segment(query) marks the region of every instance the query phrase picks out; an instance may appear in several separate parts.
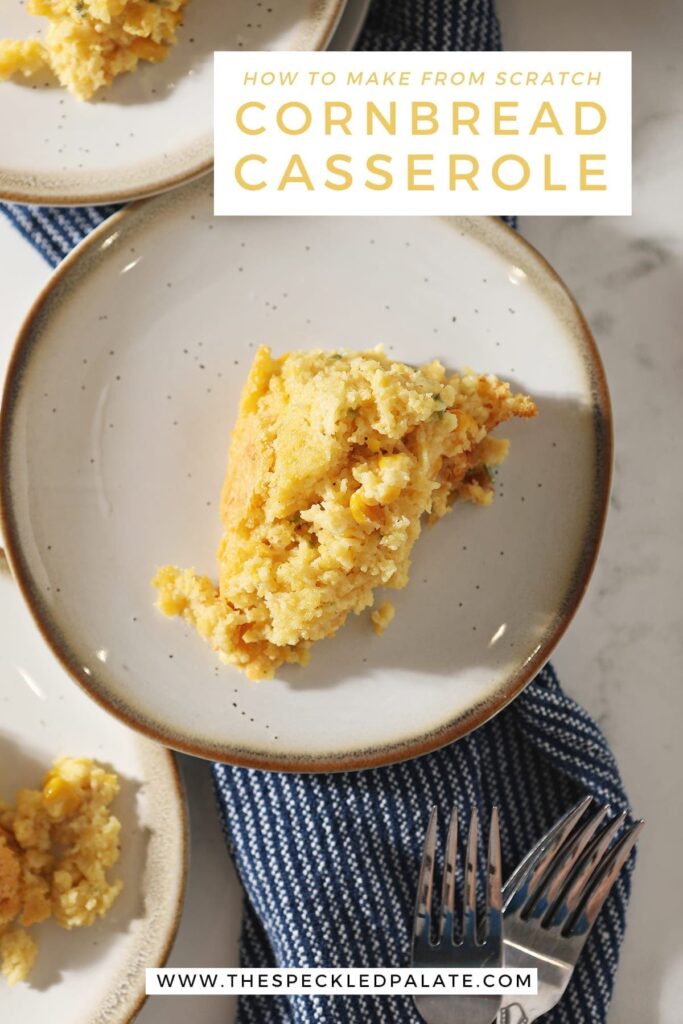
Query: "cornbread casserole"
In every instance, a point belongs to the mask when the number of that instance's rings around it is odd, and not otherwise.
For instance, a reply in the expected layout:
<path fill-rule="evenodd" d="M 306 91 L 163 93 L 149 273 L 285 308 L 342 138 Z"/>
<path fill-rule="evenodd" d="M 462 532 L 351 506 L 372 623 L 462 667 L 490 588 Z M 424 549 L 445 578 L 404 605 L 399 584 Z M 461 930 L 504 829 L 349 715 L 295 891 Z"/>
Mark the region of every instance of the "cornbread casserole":
<path fill-rule="evenodd" d="M 0 801 L 0 952 L 2 971 L 10 985 L 27 978 L 36 957 L 37 945 L 25 928 L 51 917 L 65 929 L 92 925 L 97 917 L 107 913 L 122 887 L 121 881 L 109 882 L 106 872 L 118 861 L 120 822 L 110 812 L 109 806 L 119 790 L 117 777 L 89 759 L 64 757 L 56 761 L 45 777 L 41 790 L 22 789 L 17 794 L 15 807 Z"/>
<path fill-rule="evenodd" d="M 512 416 L 531 417 L 537 412 L 534 403 L 494 377 L 466 373 L 449 377 L 438 361 L 417 369 L 391 360 L 380 350 L 294 352 L 275 360 L 267 347 L 260 347 L 246 382 L 233 435 L 221 500 L 224 533 L 218 551 L 219 589 L 207 577 L 169 565 L 159 570 L 152 583 L 158 588 L 158 605 L 166 615 L 183 615 L 225 660 L 241 668 L 250 679 L 269 678 L 283 662 L 307 664 L 311 643 L 336 632 L 348 616 L 372 605 L 375 587 L 403 588 L 407 583 L 411 549 L 420 532 L 423 513 L 433 522 L 447 513 L 456 497 L 487 505 L 493 497 L 488 467 L 500 463 L 507 455 L 508 442 L 490 437 L 490 431 Z M 380 632 L 392 616 L 385 607 L 373 622 Z"/>
<path fill-rule="evenodd" d="M 181 21 L 185 0 L 28 0 L 26 7 L 29 13 L 48 18 L 48 24 L 44 37 L 25 40 L 0 40 L 0 80 L 19 74 L 27 77 L 48 67 L 72 94 L 82 100 L 90 99 L 100 88 L 111 83 L 116 76 L 134 70 L 141 60 L 157 63 L 163 60 L 176 41 L 176 31 Z"/>

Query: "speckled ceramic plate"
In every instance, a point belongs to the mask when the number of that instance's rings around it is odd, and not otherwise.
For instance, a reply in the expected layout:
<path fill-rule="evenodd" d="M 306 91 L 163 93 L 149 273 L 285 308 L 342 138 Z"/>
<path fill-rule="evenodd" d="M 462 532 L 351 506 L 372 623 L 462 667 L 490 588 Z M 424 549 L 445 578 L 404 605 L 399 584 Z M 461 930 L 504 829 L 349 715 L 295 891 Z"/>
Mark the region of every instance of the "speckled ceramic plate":
<path fill-rule="evenodd" d="M 0 565 L 0 798 L 13 799 L 17 788 L 38 786 L 46 768 L 61 754 L 90 756 L 112 767 L 119 775 L 122 788 L 113 808 L 122 822 L 122 853 L 111 875 L 122 878 L 125 887 L 108 915 L 91 927 L 67 933 L 50 920 L 30 930 L 39 943 L 38 958 L 28 981 L 9 989 L 0 977 L 0 1017 L 7 1022 L 49 1021 L 53 1024 L 122 1024 L 132 1020 L 144 998 L 144 967 L 163 964 L 170 949 L 181 911 L 186 871 L 185 804 L 171 753 L 134 733 L 104 713 L 73 686 L 41 638 L 3 561 Z"/>
<path fill-rule="evenodd" d="M 548 657 L 579 603 L 596 555 L 608 496 L 611 450 L 608 398 L 599 358 L 582 317 L 558 278 L 525 242 L 496 219 L 212 218 L 208 183 L 199 181 L 171 197 L 159 197 L 113 218 L 65 260 L 29 315 L 14 351 L 3 401 L 0 475 L 6 547 L 26 598 L 57 656 L 88 692 L 122 719 L 167 744 L 206 757 L 262 767 L 309 770 L 357 768 L 409 757 L 446 743 L 482 723 L 514 697 Z M 219 662 L 205 644 L 179 620 L 166 620 L 155 610 L 150 579 L 158 565 L 171 561 L 213 574 L 219 535 L 218 496 L 239 395 L 257 343 L 268 342 L 277 354 L 293 347 L 370 346 L 382 341 L 391 355 L 414 363 L 439 357 L 452 368 L 467 365 L 496 373 L 533 395 L 541 409 L 537 420 L 507 425 L 512 451 L 499 476 L 499 497 L 491 509 L 459 506 L 416 544 L 410 586 L 395 594 L 396 619 L 380 640 L 362 615 L 315 648 L 309 668 L 288 667 L 273 681 L 254 684 Z"/>
<path fill-rule="evenodd" d="M 93 101 L 82 104 L 63 91 L 49 75 L 0 83 L 0 135 L 12 144 L 2 146 L 0 158 L 0 198 L 17 202 L 55 204 L 109 203 L 127 200 L 171 188 L 210 169 L 213 160 L 212 101 L 213 50 L 322 50 L 331 39 L 344 6 L 344 0 L 284 0 L 268 5 L 257 0 L 189 0 L 178 43 L 167 60 L 159 65 L 142 65 L 135 73 L 121 77 Z M 29 16 L 20 0 L 5 0 L 0 9 L 0 38 L 26 38 L 35 34 L 45 20 Z"/>

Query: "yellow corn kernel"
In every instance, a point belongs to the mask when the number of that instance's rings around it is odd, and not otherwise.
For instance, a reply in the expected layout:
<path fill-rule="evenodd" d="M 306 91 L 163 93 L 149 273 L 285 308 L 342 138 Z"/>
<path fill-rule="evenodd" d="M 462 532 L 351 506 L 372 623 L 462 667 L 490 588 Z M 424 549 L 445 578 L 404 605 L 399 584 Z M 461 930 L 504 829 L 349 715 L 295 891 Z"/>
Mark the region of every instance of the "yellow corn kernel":
<path fill-rule="evenodd" d="M 392 487 L 386 486 L 382 496 L 381 505 L 389 505 L 397 499 L 404 488 L 399 484 L 394 484 Z"/>
<path fill-rule="evenodd" d="M 374 502 L 368 500 L 362 493 L 359 488 L 351 495 L 349 503 L 349 509 L 354 520 L 360 525 L 366 525 L 377 521 L 381 513 Z"/>
<path fill-rule="evenodd" d="M 376 453 L 380 451 L 381 446 L 380 441 L 376 438 L 372 437 L 368 439 L 367 446 L 371 452 Z"/>
<path fill-rule="evenodd" d="M 81 794 L 73 785 L 59 775 L 48 776 L 48 778 L 43 788 L 43 802 L 50 816 L 57 817 L 70 816 L 77 811 L 81 803 Z"/>

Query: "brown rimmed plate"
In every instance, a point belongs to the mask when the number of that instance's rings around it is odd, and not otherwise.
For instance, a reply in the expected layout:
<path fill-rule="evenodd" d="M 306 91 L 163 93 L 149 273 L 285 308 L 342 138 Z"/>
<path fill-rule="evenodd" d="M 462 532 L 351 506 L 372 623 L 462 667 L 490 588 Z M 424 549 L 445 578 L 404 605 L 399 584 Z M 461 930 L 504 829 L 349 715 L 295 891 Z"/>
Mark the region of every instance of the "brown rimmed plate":
<path fill-rule="evenodd" d="M 218 50 L 322 50 L 331 42 L 346 0 L 281 0 L 270 5 L 251 0 L 189 0 L 177 44 L 166 61 L 157 65 L 143 64 L 132 74 L 122 76 L 87 103 L 76 101 L 47 73 L 0 83 L 0 124 L 4 137 L 13 140 L 0 155 L 0 199 L 21 203 L 60 205 L 104 204 L 125 201 L 172 188 L 210 170 L 213 160 L 213 51 Z M 45 20 L 28 15 L 19 0 L 10 0 L 0 8 L 0 38 L 28 38 L 45 25 Z"/>
<path fill-rule="evenodd" d="M 43 641 L 9 573 L 1 571 L 0 582 L 0 799 L 13 800 L 17 789 L 38 787 L 47 768 L 59 755 L 88 756 L 111 767 L 119 777 L 121 790 L 112 807 L 122 824 L 120 860 L 111 870 L 111 878 L 121 878 L 125 886 L 108 914 L 90 927 L 66 932 L 50 920 L 29 929 L 38 942 L 38 956 L 27 981 L 10 989 L 0 977 L 0 1000 L 3 1021 L 49 1021 L 53 1024 L 127 1024 L 134 1019 L 145 997 L 145 967 L 163 966 L 169 953 L 182 911 L 187 865 L 187 827 L 184 796 L 172 753 L 109 717 L 74 686 Z"/>
<path fill-rule="evenodd" d="M 458 738 L 487 720 L 517 695 L 547 659 L 578 606 L 595 561 L 607 508 L 612 449 L 609 401 L 600 359 L 583 317 L 558 277 L 531 247 L 496 219 L 213 219 L 208 183 L 196 182 L 181 192 L 136 205 L 103 225 L 62 264 L 30 312 L 16 345 L 4 394 L 1 428 L 3 526 L 7 552 L 25 598 L 51 647 L 75 680 L 101 704 L 139 730 L 170 746 L 204 757 L 265 768 L 303 771 L 357 769 L 415 756 Z M 293 347 L 365 347 L 382 341 L 392 356 L 414 363 L 438 357 L 451 367 L 467 365 L 507 378 L 534 397 L 541 411 L 535 421 L 508 425 L 513 449 L 498 478 L 498 498 L 488 510 L 464 505 L 423 535 L 416 546 L 410 585 L 392 596 L 398 613 L 387 633 L 378 640 L 364 616 L 349 622 L 334 638 L 316 645 L 309 668 L 288 668 L 273 681 L 253 684 L 225 665 L 181 622 L 160 617 L 149 582 L 157 566 L 171 560 L 212 574 L 220 531 L 217 501 L 238 396 L 257 344 L 266 341 L 279 353 Z"/>

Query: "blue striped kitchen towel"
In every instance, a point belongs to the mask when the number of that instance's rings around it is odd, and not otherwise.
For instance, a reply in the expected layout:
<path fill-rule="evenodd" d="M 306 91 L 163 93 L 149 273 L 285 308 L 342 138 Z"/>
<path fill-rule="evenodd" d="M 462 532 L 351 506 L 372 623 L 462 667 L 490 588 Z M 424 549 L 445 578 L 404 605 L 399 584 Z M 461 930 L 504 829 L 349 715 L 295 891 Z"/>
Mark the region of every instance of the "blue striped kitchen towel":
<path fill-rule="evenodd" d="M 503 862 L 507 873 L 556 818 L 586 792 L 616 811 L 629 809 L 617 766 L 600 729 L 580 707 L 564 694 L 551 667 L 547 666 L 507 710 L 476 732 L 454 744 L 413 761 L 360 773 L 288 775 L 214 765 L 216 791 L 227 842 L 246 891 L 241 951 L 244 966 L 405 966 L 410 952 L 409 935 L 421 845 L 431 804 L 440 805 L 442 830 L 452 803 L 467 817 L 474 805 L 486 821 L 493 803 L 501 809 Z M 374 0 L 359 46 L 363 50 L 471 50 L 500 48 L 500 33 L 492 0 Z M 549 1024 L 604 1024 L 617 966 L 634 863 L 633 856 L 601 912 L 563 1000 L 546 1018 Z M 239 1001 L 238 1024 L 419 1024 L 411 1000 L 401 997 L 252 997 Z M 115 208 L 57 209 L 4 205 L 3 211 L 52 266 Z"/>
<path fill-rule="evenodd" d="M 455 804 L 465 822 L 475 805 L 486 822 L 493 804 L 500 807 L 504 869 L 506 876 L 561 813 L 587 793 L 616 811 L 630 811 L 615 761 L 602 733 L 586 712 L 564 694 L 549 664 L 508 708 L 479 730 L 445 748 L 411 761 L 357 773 L 290 775 L 214 765 L 214 778 L 226 839 L 246 892 L 241 951 L 243 966 L 408 966 L 410 951 L 410 931 L 422 845 L 431 804 L 439 805 L 442 850 L 450 805 Z M 604 1024 L 616 971 L 634 862 L 632 857 L 601 912 L 561 1003 L 544 1018 L 550 1024 Z M 251 996 L 240 999 L 238 1024 L 376 1024 L 418 1024 L 420 1019 L 408 997 Z"/>

